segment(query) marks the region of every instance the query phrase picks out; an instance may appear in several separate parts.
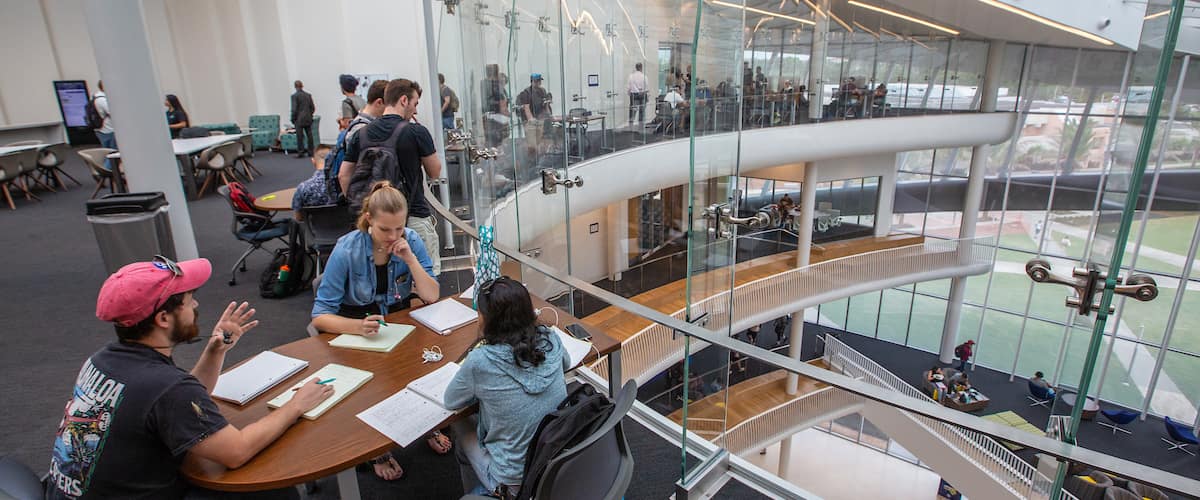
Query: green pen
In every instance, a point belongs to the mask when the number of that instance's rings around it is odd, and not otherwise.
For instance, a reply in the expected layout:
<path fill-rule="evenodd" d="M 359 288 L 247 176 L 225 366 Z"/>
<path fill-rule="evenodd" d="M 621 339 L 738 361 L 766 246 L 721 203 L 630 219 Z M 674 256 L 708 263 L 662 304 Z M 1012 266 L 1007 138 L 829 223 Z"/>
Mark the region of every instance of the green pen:
<path fill-rule="evenodd" d="M 376 321 L 382 326 L 388 326 L 386 322 L 383 320 L 381 319 Z M 370 315 L 368 314 L 367 316 L 369 317 Z"/>
<path fill-rule="evenodd" d="M 335 378 L 329 378 L 327 379 L 318 381 L 317 384 L 320 385 L 326 385 L 336 380 Z M 299 390 L 299 387 L 297 387 L 292 389 L 293 392 Z"/>

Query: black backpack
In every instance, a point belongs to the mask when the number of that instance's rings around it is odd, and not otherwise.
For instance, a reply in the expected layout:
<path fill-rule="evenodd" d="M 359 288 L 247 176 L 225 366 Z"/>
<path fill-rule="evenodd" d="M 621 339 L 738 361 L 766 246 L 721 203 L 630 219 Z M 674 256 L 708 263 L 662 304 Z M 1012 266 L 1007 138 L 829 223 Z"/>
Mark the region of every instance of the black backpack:
<path fill-rule="evenodd" d="M 94 130 L 102 128 L 104 117 L 102 117 L 96 105 L 96 96 L 88 100 L 85 111 L 85 123 L 88 128 Z M 107 96 L 103 98 L 107 100 Z"/>
<path fill-rule="evenodd" d="M 568 388 L 568 395 L 555 411 L 543 417 L 533 437 L 526 455 L 522 486 L 515 499 L 526 500 L 533 498 L 539 482 L 551 460 L 565 450 L 581 442 L 601 427 L 613 412 L 615 405 L 606 395 L 597 392 L 591 385 L 572 383 Z"/>
<path fill-rule="evenodd" d="M 302 227 L 294 220 L 288 220 L 289 231 L 288 246 L 276 250 L 271 262 L 263 272 L 260 279 L 260 295 L 264 298 L 284 298 L 295 294 L 309 287 L 314 277 L 316 266 L 316 259 L 314 254 L 308 246 Z M 280 270 L 285 264 L 289 267 L 289 272 L 286 281 L 280 282 Z"/>
<path fill-rule="evenodd" d="M 357 213 L 361 210 L 363 200 L 377 181 L 387 180 L 404 194 L 407 200 L 411 200 L 411 194 L 404 177 L 401 172 L 395 145 L 401 133 L 409 123 L 405 120 L 399 123 L 390 135 L 383 142 L 370 141 L 367 129 L 362 129 L 354 136 L 360 145 L 360 154 L 357 160 L 345 195 L 352 213 Z"/>

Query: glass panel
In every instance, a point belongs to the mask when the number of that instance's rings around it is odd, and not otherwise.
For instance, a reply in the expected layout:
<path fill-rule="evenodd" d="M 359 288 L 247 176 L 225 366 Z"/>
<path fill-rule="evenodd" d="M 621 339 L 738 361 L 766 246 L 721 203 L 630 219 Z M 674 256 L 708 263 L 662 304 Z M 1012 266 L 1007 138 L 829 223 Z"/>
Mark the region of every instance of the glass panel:
<path fill-rule="evenodd" d="M 849 305 L 846 329 L 854 333 L 869 336 L 875 336 L 879 311 L 881 292 L 875 292 L 856 296 L 849 298 Z"/>
<path fill-rule="evenodd" d="M 908 345 L 915 348 L 931 352 L 937 352 L 940 346 L 947 305 L 947 300 L 915 294 L 913 298 L 911 319 L 908 334 Z"/>
<path fill-rule="evenodd" d="M 1061 325 L 1032 319 L 1028 319 L 1024 326 L 1024 334 L 1020 346 L 1018 362 L 1014 374 L 1023 376 L 1027 378 L 1037 371 L 1043 372 L 1048 380 L 1063 382 L 1071 380 L 1058 378 L 1056 370 L 1058 356 L 1063 347 L 1065 327 Z M 994 332 L 989 331 L 989 335 Z"/>
<path fill-rule="evenodd" d="M 1200 387 L 1194 381 L 1200 380 L 1200 358 L 1193 355 L 1168 351 L 1164 360 L 1163 368 L 1156 385 L 1150 409 L 1153 413 L 1169 416 L 1186 424 L 1194 422 L 1197 416 L 1197 406 L 1200 402 Z"/>
<path fill-rule="evenodd" d="M 882 291 L 882 299 L 879 317 L 879 324 L 877 338 L 904 345 L 909 324 L 909 316 L 912 304 L 912 293 L 893 289 L 887 289 Z"/>

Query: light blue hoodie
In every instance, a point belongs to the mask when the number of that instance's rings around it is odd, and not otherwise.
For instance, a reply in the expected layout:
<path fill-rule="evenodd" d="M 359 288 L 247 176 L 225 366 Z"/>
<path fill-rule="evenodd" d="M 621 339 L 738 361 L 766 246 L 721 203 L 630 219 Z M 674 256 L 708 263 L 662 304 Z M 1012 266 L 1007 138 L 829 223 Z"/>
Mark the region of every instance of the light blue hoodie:
<path fill-rule="evenodd" d="M 545 334 L 538 348 L 545 352 L 546 358 L 539 366 L 516 366 L 510 345 L 482 345 L 472 350 L 447 388 L 444 398 L 444 406 L 450 409 L 460 409 L 478 401 L 480 406 L 477 432 L 479 443 L 493 458 L 487 472 L 500 483 L 513 485 L 522 483 L 526 455 L 533 436 L 543 417 L 556 409 L 567 395 L 563 372 L 569 368 L 569 359 L 556 335 L 543 327 L 538 328 Z"/>

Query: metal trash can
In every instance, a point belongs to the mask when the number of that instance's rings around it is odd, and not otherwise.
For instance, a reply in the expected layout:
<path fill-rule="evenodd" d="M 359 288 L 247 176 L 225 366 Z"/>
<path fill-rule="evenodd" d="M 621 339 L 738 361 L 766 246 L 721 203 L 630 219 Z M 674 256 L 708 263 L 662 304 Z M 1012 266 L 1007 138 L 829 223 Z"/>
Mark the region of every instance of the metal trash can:
<path fill-rule="evenodd" d="M 176 258 L 173 238 L 167 211 L 169 206 L 162 191 L 141 193 L 121 193 L 109 194 L 100 198 L 87 201 L 86 212 L 88 220 L 94 231 L 106 269 L 110 275 L 131 262 L 151 260 L 155 255 L 162 255 L 172 259 Z"/>

